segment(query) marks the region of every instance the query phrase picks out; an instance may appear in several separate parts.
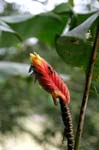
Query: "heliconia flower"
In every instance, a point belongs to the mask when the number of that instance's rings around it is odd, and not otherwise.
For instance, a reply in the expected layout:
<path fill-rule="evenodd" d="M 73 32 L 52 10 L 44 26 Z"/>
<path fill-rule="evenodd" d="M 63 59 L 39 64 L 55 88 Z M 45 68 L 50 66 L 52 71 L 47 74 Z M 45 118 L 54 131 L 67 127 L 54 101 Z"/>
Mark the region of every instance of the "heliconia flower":
<path fill-rule="evenodd" d="M 34 73 L 36 78 L 39 82 L 40 85 L 48 92 L 52 95 L 53 99 L 55 105 L 57 105 L 57 100 L 55 99 L 60 98 L 61 98 L 65 104 L 69 104 L 70 100 L 70 94 L 67 86 L 55 70 L 48 64 L 46 60 L 45 60 L 36 53 L 30 53 L 31 62 L 30 71 L 29 71 L 30 73 L 33 69 L 33 73 Z"/>

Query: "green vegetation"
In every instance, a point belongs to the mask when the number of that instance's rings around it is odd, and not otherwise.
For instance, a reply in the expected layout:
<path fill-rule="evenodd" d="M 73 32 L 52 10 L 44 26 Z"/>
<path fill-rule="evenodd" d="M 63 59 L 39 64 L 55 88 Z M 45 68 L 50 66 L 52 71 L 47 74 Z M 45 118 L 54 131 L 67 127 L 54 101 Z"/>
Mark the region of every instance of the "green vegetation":
<path fill-rule="evenodd" d="M 34 50 L 38 53 L 44 58 L 54 67 L 56 71 L 62 75 L 66 82 L 69 87 L 71 95 L 71 100 L 70 107 L 73 120 L 74 132 L 75 134 L 78 122 L 81 104 L 85 83 L 85 77 L 87 73 L 89 66 L 90 57 L 92 50 L 93 45 L 95 38 L 97 25 L 99 18 L 99 12 L 98 8 L 94 13 L 93 11 L 85 14 L 75 14 L 72 9 L 71 2 L 67 2 L 59 5 L 53 10 L 49 12 L 40 14 L 35 16 L 28 14 L 23 15 L 13 10 L 9 3 L 10 7 L 6 7 L 6 10 L 0 16 L 0 82 L 0 131 L 2 135 L 11 134 L 16 134 L 16 132 L 27 132 L 35 138 L 39 144 L 44 143 L 48 143 L 52 144 L 49 139 L 52 135 L 54 138 L 57 132 L 63 132 L 63 125 L 61 121 L 60 111 L 59 107 L 55 107 L 52 100 L 51 96 L 42 89 L 38 84 L 33 82 L 33 79 L 29 76 L 28 71 L 30 63 L 29 53 Z M 84 125 L 84 128 L 81 142 L 79 150 L 99 150 L 99 110 L 98 112 L 99 104 L 99 47 L 95 64 L 91 87 L 89 94 L 89 98 Z M 18 122 L 22 118 L 26 118 L 34 114 L 45 115 L 50 123 L 51 123 L 51 127 L 44 124 L 44 129 L 42 133 L 42 137 L 43 138 L 39 139 L 39 135 L 35 137 L 32 131 L 28 131 Z M 31 44 L 25 41 L 31 37 L 36 37 L 39 41 L 35 44 Z M 60 143 L 56 146 L 60 149 L 66 149 L 65 144 L 62 148 Z M 65 28 L 69 26 L 68 32 L 65 32 Z M 15 15 L 12 15 L 14 11 Z"/>

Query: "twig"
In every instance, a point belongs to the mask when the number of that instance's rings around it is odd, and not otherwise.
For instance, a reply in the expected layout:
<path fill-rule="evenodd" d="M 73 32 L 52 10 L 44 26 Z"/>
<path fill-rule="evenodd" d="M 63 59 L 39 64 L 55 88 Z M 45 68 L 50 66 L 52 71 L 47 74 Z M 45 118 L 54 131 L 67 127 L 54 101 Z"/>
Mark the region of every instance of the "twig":
<path fill-rule="evenodd" d="M 69 150 L 74 150 L 74 139 L 73 128 L 71 114 L 68 106 L 63 103 L 63 100 L 60 99 L 60 108 L 61 106 L 62 119 L 65 127 L 64 132 L 65 137 L 66 135 L 68 146 L 67 145 L 68 149 Z"/>
<path fill-rule="evenodd" d="M 83 96 L 82 103 L 81 107 L 79 120 L 78 125 L 77 131 L 76 133 L 75 146 L 75 150 L 78 150 L 80 142 L 80 141 L 82 134 L 83 127 L 85 115 L 87 104 L 89 93 L 90 88 L 92 79 L 93 72 L 94 66 L 96 59 L 97 51 L 99 43 L 99 22 L 98 24 L 96 33 L 96 37 L 94 43 L 92 52 L 90 60 L 90 62 L 88 70 L 86 77 L 86 81 L 85 88 Z M 99 20 L 99 17 L 98 18 Z"/>

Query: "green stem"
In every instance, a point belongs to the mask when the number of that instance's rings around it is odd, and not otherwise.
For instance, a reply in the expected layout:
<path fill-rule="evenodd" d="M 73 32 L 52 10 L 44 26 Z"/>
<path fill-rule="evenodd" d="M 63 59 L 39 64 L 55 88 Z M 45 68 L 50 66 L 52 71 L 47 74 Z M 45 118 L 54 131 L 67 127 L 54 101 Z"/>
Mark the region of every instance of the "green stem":
<path fill-rule="evenodd" d="M 96 37 L 94 43 L 92 52 L 90 60 L 90 62 L 88 70 L 86 77 L 86 82 L 83 96 L 82 103 L 81 107 L 79 120 L 78 124 L 77 133 L 76 131 L 75 146 L 75 150 L 78 150 L 82 134 L 83 127 L 85 115 L 87 104 L 89 94 L 92 78 L 94 66 L 96 59 L 97 52 L 99 41 L 99 22 L 98 24 L 96 33 Z"/>

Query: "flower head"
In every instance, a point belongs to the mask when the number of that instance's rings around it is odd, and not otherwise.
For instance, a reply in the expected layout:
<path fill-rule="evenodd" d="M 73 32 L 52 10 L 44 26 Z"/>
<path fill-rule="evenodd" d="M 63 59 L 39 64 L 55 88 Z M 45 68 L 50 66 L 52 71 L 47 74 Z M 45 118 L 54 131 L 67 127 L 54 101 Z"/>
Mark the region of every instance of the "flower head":
<path fill-rule="evenodd" d="M 30 53 L 31 63 L 31 67 L 29 68 L 32 68 L 35 74 L 37 80 L 38 80 L 40 85 L 48 92 L 52 95 L 54 102 L 55 105 L 57 105 L 57 100 L 55 99 L 60 98 L 61 98 L 65 104 L 69 104 L 70 100 L 70 94 L 67 86 L 61 78 L 53 68 L 48 64 L 46 60 L 45 60 L 36 53 Z M 31 69 L 30 70 L 31 72 Z"/>

